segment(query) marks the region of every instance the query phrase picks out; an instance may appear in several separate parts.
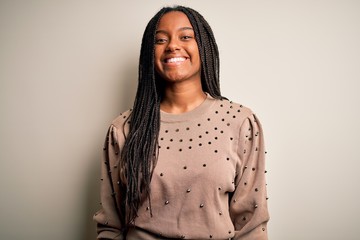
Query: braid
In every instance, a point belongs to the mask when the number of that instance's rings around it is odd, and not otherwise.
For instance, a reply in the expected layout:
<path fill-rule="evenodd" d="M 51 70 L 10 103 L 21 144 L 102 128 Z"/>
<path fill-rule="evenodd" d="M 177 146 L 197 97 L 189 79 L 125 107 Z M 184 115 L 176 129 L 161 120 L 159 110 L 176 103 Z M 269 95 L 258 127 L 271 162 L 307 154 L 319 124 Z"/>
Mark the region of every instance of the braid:
<path fill-rule="evenodd" d="M 187 15 L 194 30 L 196 40 L 198 45 L 201 62 L 201 79 L 203 91 L 207 92 L 214 98 L 223 99 L 220 93 L 219 80 L 219 55 L 217 46 L 211 28 L 204 18 L 197 12 L 193 9 L 180 6 L 162 8 L 149 22 L 144 32 L 141 45 L 138 74 L 138 84 L 137 91 L 132 111 L 129 117 L 130 121 L 130 128 L 123 147 L 121 154 L 120 172 L 124 175 L 120 177 L 122 178 L 126 187 L 126 196 L 122 200 L 125 206 L 125 220 L 129 225 L 137 216 L 137 212 L 140 205 L 147 198 L 150 208 L 150 214 L 152 214 L 150 196 L 150 183 L 153 171 L 157 161 L 158 153 L 158 139 L 160 127 L 160 105 L 164 92 L 164 84 L 159 75 L 155 71 L 154 58 L 155 33 L 159 21 L 164 14 L 171 11 L 180 11 Z"/>
<path fill-rule="evenodd" d="M 188 16 L 190 22 L 194 28 L 196 40 L 198 44 L 199 52 L 200 57 L 202 66 L 202 72 L 201 77 L 202 83 L 202 87 L 204 91 L 209 93 L 213 97 L 222 99 L 220 91 L 219 76 L 219 54 L 216 42 L 211 28 L 207 21 L 203 17 L 200 13 L 192 9 L 183 7 L 184 8 L 180 10 Z"/>

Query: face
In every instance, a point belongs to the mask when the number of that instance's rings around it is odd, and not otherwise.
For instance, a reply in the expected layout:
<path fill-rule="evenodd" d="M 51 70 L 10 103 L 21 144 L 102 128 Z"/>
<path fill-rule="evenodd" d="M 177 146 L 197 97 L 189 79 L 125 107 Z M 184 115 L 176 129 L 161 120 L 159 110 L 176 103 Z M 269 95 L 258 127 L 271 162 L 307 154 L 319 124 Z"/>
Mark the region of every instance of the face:
<path fill-rule="evenodd" d="M 159 22 L 156 33 L 155 52 L 155 68 L 158 74 L 166 81 L 174 82 L 187 81 L 201 81 L 201 66 L 199 52 L 197 43 L 195 39 L 195 35 L 190 21 L 184 13 L 177 11 L 172 11 L 163 15 Z"/>

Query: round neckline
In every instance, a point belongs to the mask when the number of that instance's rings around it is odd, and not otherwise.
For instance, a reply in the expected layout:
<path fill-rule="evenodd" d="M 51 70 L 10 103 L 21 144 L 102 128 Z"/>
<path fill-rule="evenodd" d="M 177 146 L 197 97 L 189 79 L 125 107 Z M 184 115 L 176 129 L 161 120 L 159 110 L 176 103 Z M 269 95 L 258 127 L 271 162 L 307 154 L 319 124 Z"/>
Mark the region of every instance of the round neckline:
<path fill-rule="evenodd" d="M 204 101 L 199 105 L 193 109 L 189 111 L 182 113 L 175 114 L 173 113 L 168 113 L 161 110 L 160 111 L 160 120 L 163 122 L 177 122 L 190 120 L 198 117 L 201 116 L 208 111 L 215 102 L 215 99 L 211 97 L 208 93 L 206 93 L 206 97 Z"/>

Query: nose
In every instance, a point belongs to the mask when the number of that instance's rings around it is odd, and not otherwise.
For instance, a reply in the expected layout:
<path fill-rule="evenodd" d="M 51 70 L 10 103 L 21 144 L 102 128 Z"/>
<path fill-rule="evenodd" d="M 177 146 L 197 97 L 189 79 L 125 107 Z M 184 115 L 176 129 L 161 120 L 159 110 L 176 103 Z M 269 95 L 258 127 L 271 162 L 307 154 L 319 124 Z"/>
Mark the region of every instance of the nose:
<path fill-rule="evenodd" d="M 170 39 L 166 48 L 166 51 L 171 52 L 173 52 L 180 49 L 179 43 L 176 39 L 172 38 L 173 39 Z"/>

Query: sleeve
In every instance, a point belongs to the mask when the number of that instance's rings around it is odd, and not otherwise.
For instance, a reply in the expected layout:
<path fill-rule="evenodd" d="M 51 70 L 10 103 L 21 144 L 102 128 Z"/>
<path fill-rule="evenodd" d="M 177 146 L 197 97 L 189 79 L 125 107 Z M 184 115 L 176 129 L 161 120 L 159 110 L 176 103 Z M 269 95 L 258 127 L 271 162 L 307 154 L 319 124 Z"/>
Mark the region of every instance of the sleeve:
<path fill-rule="evenodd" d="M 267 240 L 267 223 L 269 219 L 269 215 L 267 205 L 267 195 L 265 177 L 265 155 L 263 131 L 260 123 L 257 119 L 255 115 L 251 114 L 243 123 L 241 127 L 238 146 L 238 153 L 240 157 L 240 163 L 237 169 L 238 174 L 235 180 L 236 184 L 236 189 L 230 201 L 230 213 L 235 229 L 234 240 Z"/>
<path fill-rule="evenodd" d="M 121 190 L 118 165 L 119 165 L 120 148 L 117 136 L 118 136 L 115 126 L 111 125 L 107 133 L 104 145 L 101 166 L 101 186 L 100 184 L 101 209 L 95 213 L 93 218 L 97 225 L 97 232 L 98 234 L 97 239 L 101 240 L 108 239 L 112 239 L 121 240 L 125 239 L 123 227 L 125 224 L 121 217 L 123 212 L 119 202 L 122 194 Z"/>

